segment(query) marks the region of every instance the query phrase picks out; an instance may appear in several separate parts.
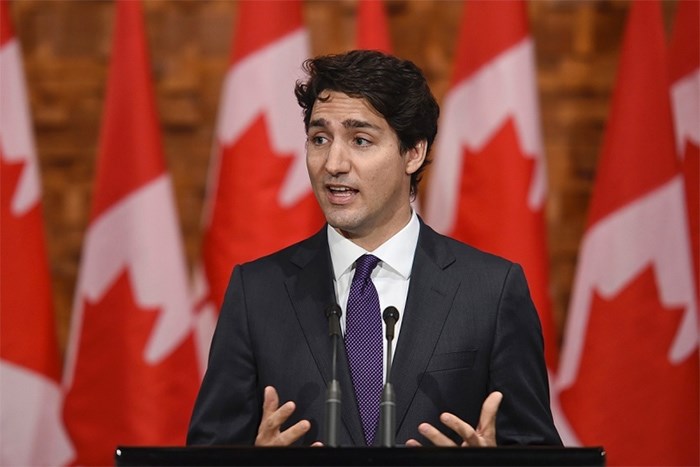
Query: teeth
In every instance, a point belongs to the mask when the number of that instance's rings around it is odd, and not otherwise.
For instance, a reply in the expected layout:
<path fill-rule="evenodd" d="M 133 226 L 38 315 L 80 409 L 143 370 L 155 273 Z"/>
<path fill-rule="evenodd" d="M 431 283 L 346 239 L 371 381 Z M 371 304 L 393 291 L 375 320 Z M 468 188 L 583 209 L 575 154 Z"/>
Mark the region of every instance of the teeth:
<path fill-rule="evenodd" d="M 339 192 L 346 192 L 351 191 L 351 189 L 346 187 L 329 187 L 330 191 Z"/>

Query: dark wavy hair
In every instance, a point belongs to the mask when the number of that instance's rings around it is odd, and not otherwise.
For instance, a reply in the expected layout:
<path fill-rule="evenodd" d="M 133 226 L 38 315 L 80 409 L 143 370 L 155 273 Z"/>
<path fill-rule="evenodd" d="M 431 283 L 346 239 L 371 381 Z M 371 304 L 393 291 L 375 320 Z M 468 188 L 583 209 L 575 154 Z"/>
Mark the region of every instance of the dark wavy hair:
<path fill-rule="evenodd" d="M 356 50 L 341 54 L 321 56 L 304 61 L 303 68 L 309 78 L 305 81 L 296 81 L 295 92 L 298 103 L 302 107 L 305 127 L 308 132 L 313 105 L 324 90 L 340 92 L 352 97 L 364 98 L 383 116 L 398 136 L 401 154 L 404 154 L 423 140 L 427 141 L 427 154 L 424 163 L 411 177 L 411 196 L 415 197 L 425 167 L 430 163 L 429 152 L 437 133 L 437 123 L 439 115 L 439 107 L 421 70 L 412 62 L 376 51 L 364 50 Z"/>

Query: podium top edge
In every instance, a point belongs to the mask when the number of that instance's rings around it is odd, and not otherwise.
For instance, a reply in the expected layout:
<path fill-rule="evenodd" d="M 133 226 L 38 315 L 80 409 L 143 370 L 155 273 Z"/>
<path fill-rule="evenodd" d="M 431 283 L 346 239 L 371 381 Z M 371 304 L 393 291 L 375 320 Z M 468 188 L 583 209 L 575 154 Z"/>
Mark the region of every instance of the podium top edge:
<path fill-rule="evenodd" d="M 425 466 L 454 466 L 463 465 L 508 466 L 522 465 L 539 466 L 604 466 L 606 461 L 605 449 L 600 446 L 590 447 L 508 446 L 488 448 L 450 448 L 428 447 L 419 448 L 343 447 L 338 448 L 294 447 L 210 446 L 185 447 L 171 446 L 118 446 L 115 451 L 115 465 L 120 467 L 135 466 L 179 466 L 202 465 L 273 466 Z"/>

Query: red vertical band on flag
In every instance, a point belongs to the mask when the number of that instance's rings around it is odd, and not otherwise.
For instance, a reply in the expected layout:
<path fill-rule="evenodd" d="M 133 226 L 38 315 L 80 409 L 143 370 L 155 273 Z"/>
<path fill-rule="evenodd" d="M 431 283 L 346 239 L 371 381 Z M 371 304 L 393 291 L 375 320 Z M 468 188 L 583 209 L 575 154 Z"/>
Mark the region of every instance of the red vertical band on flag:
<path fill-rule="evenodd" d="M 696 71 L 700 65 L 700 2 L 693 0 L 679 0 L 677 3 L 677 8 L 674 21 L 673 33 L 671 38 L 669 59 L 670 79 L 673 82 Z"/>
<path fill-rule="evenodd" d="M 526 6 L 522 0 L 505 0 L 501 1 L 479 0 L 466 0 L 458 40 L 458 52 L 456 56 L 453 77 L 453 83 L 460 82 L 521 40 L 529 36 Z"/>
<path fill-rule="evenodd" d="M 385 8 L 383 0 L 362 0 L 358 2 L 357 11 L 357 48 L 362 49 L 376 50 L 387 53 L 390 53 L 392 49 Z"/>
<path fill-rule="evenodd" d="M 10 15 L 10 11 L 7 0 L 0 0 L 0 47 L 4 46 L 6 43 L 14 38 L 14 31 Z"/>
<path fill-rule="evenodd" d="M 234 31 L 236 35 L 232 50 L 231 62 L 235 63 L 275 42 L 282 37 L 299 29 L 302 24 L 302 9 L 298 0 L 286 0 L 284 1 L 243 1 L 238 3 L 237 19 Z"/>
<path fill-rule="evenodd" d="M 638 14 L 629 20 L 624 48 L 619 61 L 616 83 L 625 83 L 616 85 L 611 106 L 615 109 L 635 108 L 636 112 L 619 112 L 609 119 L 602 147 L 602 155 L 615 153 L 615 157 L 602 157 L 599 163 L 588 220 L 590 225 L 675 176 L 678 172 L 675 158 L 657 157 L 654 164 L 640 164 L 645 155 L 666 154 L 673 145 L 673 136 L 671 112 L 668 96 L 667 69 L 650 72 L 648 64 L 653 58 L 659 63 L 666 63 L 666 47 L 663 34 L 655 14 Z M 617 187 L 614 191 L 605 190 L 601 195 L 599 187 Z M 634 167 L 634 177 L 620 175 L 628 172 Z M 638 47 L 637 44 L 645 44 L 645 48 Z"/>
<path fill-rule="evenodd" d="M 143 186 L 162 174 L 165 168 L 161 142 L 152 136 L 160 134 L 154 99 L 154 90 L 150 75 L 149 60 L 145 40 L 140 2 L 136 1 L 133 7 L 137 14 L 123 14 L 115 24 L 114 32 L 115 42 L 111 58 L 109 75 L 114 78 L 109 80 L 104 108 L 105 120 L 100 138 L 99 153 L 104 155 L 97 167 L 95 185 L 101 188 L 95 192 L 91 216 L 92 220 L 131 192 Z M 125 134 L 133 135 L 133 138 L 124 138 Z M 123 8 L 118 2 L 118 9 Z"/>

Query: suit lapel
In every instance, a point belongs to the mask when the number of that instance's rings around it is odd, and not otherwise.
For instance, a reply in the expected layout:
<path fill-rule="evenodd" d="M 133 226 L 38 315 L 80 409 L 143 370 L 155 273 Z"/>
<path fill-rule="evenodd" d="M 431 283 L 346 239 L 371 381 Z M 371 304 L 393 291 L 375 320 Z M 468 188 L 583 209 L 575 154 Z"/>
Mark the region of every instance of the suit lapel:
<path fill-rule="evenodd" d="M 410 285 L 399 338 L 392 368 L 392 380 L 397 396 L 397 433 L 401 427 L 436 345 L 460 282 L 459 278 L 449 274 L 448 267 L 455 261 L 443 238 L 421 222 L 421 229 L 412 269 Z M 289 277 L 286 282 L 288 294 L 311 352 L 326 386 L 331 378 L 332 353 L 325 308 L 335 301 L 332 269 L 325 228 L 308 241 L 300 244 L 290 259 L 299 269 L 298 273 Z M 364 437 L 344 346 L 341 342 L 338 357 L 338 372 L 342 393 L 342 420 L 354 445 L 364 445 Z"/>
<path fill-rule="evenodd" d="M 298 273 L 289 277 L 285 283 L 289 296 L 308 345 L 322 377 L 327 387 L 332 377 L 332 350 L 328 327 L 328 323 L 325 313 L 327 307 L 336 302 L 333 280 L 333 274 L 325 227 L 307 242 L 300 243 L 290 260 L 300 269 Z M 355 400 L 348 362 L 342 340 L 340 341 L 337 366 L 342 395 L 342 420 L 354 445 L 364 445 L 364 439 L 359 412 Z"/>
<path fill-rule="evenodd" d="M 443 238 L 421 222 L 421 229 L 413 266 L 405 311 L 393 363 L 391 379 L 397 395 L 396 408 L 397 432 L 399 431 L 432 355 L 452 304 L 453 299 L 461 279 L 448 274 L 448 266 L 454 262 L 454 257 L 448 249 Z"/>

